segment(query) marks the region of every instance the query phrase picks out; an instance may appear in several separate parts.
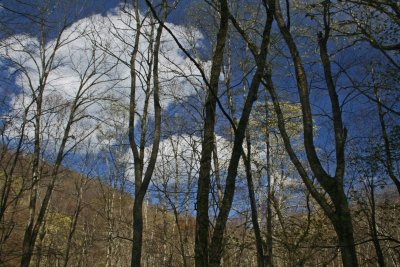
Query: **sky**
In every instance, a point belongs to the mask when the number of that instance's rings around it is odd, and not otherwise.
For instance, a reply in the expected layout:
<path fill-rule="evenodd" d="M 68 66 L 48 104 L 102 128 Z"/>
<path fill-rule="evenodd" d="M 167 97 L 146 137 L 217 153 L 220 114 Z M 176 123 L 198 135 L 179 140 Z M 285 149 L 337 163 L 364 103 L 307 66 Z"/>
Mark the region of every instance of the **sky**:
<path fill-rule="evenodd" d="M 130 69 L 119 62 L 124 61 L 129 62 L 130 53 L 135 34 L 129 29 L 134 27 L 133 23 L 125 13 L 121 12 L 117 2 L 105 1 L 106 5 L 94 1 L 92 6 L 90 1 L 80 15 L 71 19 L 62 35 L 61 41 L 62 45 L 57 51 L 54 62 L 55 68 L 48 74 L 48 84 L 45 91 L 45 112 L 43 116 L 48 123 L 49 131 L 44 135 L 50 140 L 50 144 L 56 144 L 62 133 L 67 117 L 60 118 L 55 115 L 54 111 L 64 112 L 63 107 L 72 101 L 78 93 L 87 100 L 106 98 L 114 100 L 102 102 L 95 100 L 86 102 L 81 108 L 87 117 L 81 120 L 72 130 L 73 136 L 81 136 L 86 132 L 90 132 L 96 128 L 97 136 L 112 131 L 116 125 L 127 125 L 127 116 L 116 117 L 105 109 L 118 106 L 117 102 L 127 107 L 129 101 Z M 21 123 L 23 110 L 32 103 L 31 90 L 35 90 L 39 85 L 39 77 L 41 72 L 40 63 L 39 35 L 35 34 L 34 27 L 29 28 L 27 21 L 33 17 L 23 17 L 19 22 L 14 18 L 15 13 L 6 10 L 23 13 L 30 14 L 28 5 L 14 5 L 15 1 L 6 1 L 1 3 L 5 7 L 0 10 L 10 18 L 2 17 L 6 21 L 11 22 L 15 25 L 22 25 L 2 39 L 5 46 L 0 47 L 0 54 L 2 58 L 0 66 L 0 95 L 8 99 L 2 103 L 0 110 L 2 114 L 17 117 L 15 124 Z M 198 73 L 191 62 L 183 55 L 168 33 L 164 31 L 162 49 L 162 55 L 160 59 L 160 80 L 162 84 L 162 105 L 166 112 L 170 111 L 177 112 L 181 109 L 167 108 L 174 100 L 172 96 L 183 99 L 193 93 L 193 87 L 198 81 L 196 77 Z M 47 18 L 50 24 L 46 29 L 46 41 L 47 57 L 50 57 L 57 40 L 53 34 L 60 29 L 60 24 L 52 23 L 52 17 L 56 18 L 60 9 L 55 8 L 55 12 Z M 146 62 L 149 48 L 146 40 L 141 38 L 138 62 Z M 190 85 L 185 78 L 172 77 L 170 73 L 171 62 L 178 66 L 181 77 L 193 75 L 194 80 Z M 140 89 L 144 78 L 149 71 L 145 63 L 137 67 L 140 74 L 137 84 Z M 185 27 L 167 22 L 168 26 L 179 37 L 186 34 Z M 144 104 L 144 90 L 138 90 L 137 97 L 137 109 L 140 114 Z M 193 42 L 197 45 L 202 37 L 201 33 L 193 31 Z M 19 127 L 11 127 L 9 135 L 15 137 L 19 136 Z M 27 130 L 27 137 L 33 138 L 33 126 L 31 123 Z M 90 141 L 101 144 L 102 139 L 96 137 Z M 117 28 L 126 35 L 118 39 Z M 149 32 L 148 20 L 142 30 Z M 35 114 L 32 110 L 28 115 L 28 119 L 33 118 Z M 93 49 L 94 41 L 100 48 Z M 181 40 L 184 46 L 190 45 Z M 12 61 L 18 65 L 7 64 Z M 83 88 L 79 86 L 85 81 Z M 23 72 L 18 66 L 23 66 Z M 106 47 L 111 51 L 105 52 Z M 207 66 L 207 62 L 202 63 Z M 150 108 L 152 103 L 150 99 Z M 90 76 L 93 71 L 94 75 Z"/>
<path fill-rule="evenodd" d="M 47 46 L 50 50 L 54 46 L 56 33 L 62 25 L 60 18 L 65 18 L 69 25 L 64 36 L 68 43 L 60 49 L 58 57 L 59 67 L 49 75 L 49 89 L 45 96 L 59 102 L 60 107 L 69 102 L 77 92 L 82 74 L 87 70 L 92 70 L 100 61 L 105 62 L 110 66 L 117 63 L 117 59 L 101 50 L 96 50 L 95 59 L 90 64 L 84 63 L 93 56 L 92 46 L 94 41 L 104 47 L 111 47 L 113 54 L 118 56 L 121 61 L 128 61 L 134 36 L 128 29 L 131 25 L 128 18 L 117 7 L 125 2 L 100 0 L 87 0 L 84 5 L 65 12 L 65 7 L 57 5 L 57 1 L 50 2 L 52 10 L 46 21 Z M 164 82 L 163 112 L 175 115 L 175 119 L 171 119 L 171 135 L 193 133 L 196 129 L 190 127 L 178 132 L 179 119 L 184 119 L 186 124 L 196 120 L 200 121 L 203 111 L 197 97 L 204 98 L 204 92 L 200 91 L 201 83 L 198 71 L 179 49 L 168 34 L 164 31 L 163 56 L 160 63 L 162 78 Z M 37 39 L 40 28 L 32 27 L 32 20 L 36 22 L 41 10 L 35 9 L 35 4 L 43 2 L 38 0 L 26 1 L 5 0 L 0 2 L 1 25 L 0 38 L 12 45 L 13 51 L 5 47 L 0 47 L 0 54 L 10 56 L 14 61 L 24 65 L 31 77 L 38 77 L 34 62 L 41 56 Z M 313 110 L 317 113 L 316 120 L 320 125 L 316 141 L 317 145 L 329 151 L 333 147 L 330 118 L 326 116 L 330 111 L 329 103 L 325 100 L 327 95 L 322 79 L 321 65 L 309 63 L 316 59 L 317 43 L 308 44 L 312 37 L 302 35 L 306 29 L 315 24 L 309 18 L 303 19 L 302 14 L 295 18 L 304 20 L 303 28 L 299 28 L 296 38 L 300 41 L 301 54 L 317 75 L 308 80 L 313 86 Z M 102 66 L 90 80 L 100 82 L 85 92 L 85 97 L 90 98 L 110 97 L 127 104 L 129 92 L 129 69 L 121 63 L 117 68 L 110 71 Z M 0 68 L 0 97 L 8 96 L 6 103 L 12 105 L 19 112 L 30 103 L 28 81 L 24 75 L 15 68 L 10 66 L 3 59 Z M 116 120 L 114 116 L 103 111 L 103 105 L 96 101 L 85 107 L 85 111 L 90 115 L 90 119 L 84 120 L 73 129 L 73 134 L 78 136 L 97 127 L 101 134 L 111 132 L 119 125 L 126 125 L 127 116 L 119 116 Z M 367 125 L 365 120 L 354 120 L 366 102 L 362 97 L 352 101 L 343 106 L 345 122 L 351 134 L 355 136 L 369 130 L 378 132 L 379 128 L 374 126 L 377 119 L 372 113 Z M 297 101 L 293 67 L 283 56 L 281 61 L 276 60 L 276 85 L 282 96 L 288 97 L 289 101 Z M 196 1 L 183 0 L 171 14 L 168 20 L 169 26 L 180 38 L 184 36 L 188 27 L 185 9 Z M 362 44 L 333 57 L 334 62 L 351 66 L 351 60 L 355 61 L 353 53 L 357 52 L 359 57 L 374 56 L 379 60 L 382 55 Z M 193 41 L 200 51 L 210 52 L 207 32 L 195 30 Z M 56 121 L 48 135 L 49 140 L 56 140 L 60 135 L 60 126 L 65 118 L 61 119 L 50 112 L 46 115 L 49 121 Z M 227 122 L 221 115 L 217 127 L 217 134 L 228 139 L 229 133 L 226 129 Z M 192 85 L 182 78 L 173 78 L 166 72 L 175 67 L 180 67 L 181 76 L 192 76 Z M 232 84 L 237 84 L 236 88 L 241 88 L 240 79 L 234 76 L 240 74 L 239 66 L 240 62 L 234 62 L 233 79 Z M 349 80 L 338 74 L 336 83 L 344 88 L 349 85 Z M 148 48 L 143 39 L 140 50 L 141 60 L 145 61 Z M 231 44 L 239 55 L 243 55 L 243 45 L 237 40 Z M 191 118 L 185 118 L 188 111 L 185 107 L 194 108 L 198 113 Z M 119 37 L 113 25 L 127 32 L 122 41 Z M 85 36 L 90 38 L 81 38 L 77 33 L 87 33 L 91 30 L 95 31 L 97 36 Z M 351 69 L 351 73 L 361 78 L 358 74 L 364 66 L 360 65 Z M 143 92 L 137 95 L 140 110 L 143 106 L 144 98 Z M 239 107 L 243 100 L 241 92 L 235 98 Z M 144 67 L 139 71 L 143 77 L 149 72 L 148 68 Z M 179 93 L 181 102 L 175 104 L 173 96 Z M 347 92 L 343 89 L 340 93 L 341 101 L 346 98 Z M 96 136 L 92 142 L 109 142 Z M 39 80 L 31 79 L 32 87 L 36 88 Z M 8 107 L 3 103 L 0 110 L 4 114 Z M 210 62 L 203 61 L 204 69 L 209 69 Z M 330 42 L 329 50 L 333 51 L 336 43 Z M 222 93 L 221 101 L 225 103 L 227 95 Z M 141 1 L 141 11 L 146 10 L 145 5 Z M 5 23 L 14 26 L 10 28 L 4 28 Z M 287 56 L 287 49 L 283 48 L 281 52 Z M 341 73 L 338 67 L 333 66 L 333 70 Z M 99 126 L 101 120 L 109 123 Z M 183 42 L 189 49 L 191 44 Z M 26 51 L 32 52 L 33 59 Z M 72 6 L 76 1 L 70 1 Z M 196 135 L 201 136 L 199 130 Z M 26 90 L 25 95 L 20 93 Z M 113 95 L 108 95 L 111 90 Z"/>

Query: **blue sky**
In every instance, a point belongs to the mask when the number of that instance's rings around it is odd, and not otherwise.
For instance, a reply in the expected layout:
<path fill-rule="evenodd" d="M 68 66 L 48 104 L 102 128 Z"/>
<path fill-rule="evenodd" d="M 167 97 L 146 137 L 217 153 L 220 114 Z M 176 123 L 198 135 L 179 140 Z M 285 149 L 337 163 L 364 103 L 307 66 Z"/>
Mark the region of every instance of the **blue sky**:
<path fill-rule="evenodd" d="M 309 76 L 309 83 L 313 82 L 312 91 L 312 102 L 315 113 L 325 113 L 315 117 L 315 121 L 320 125 L 318 129 L 319 135 L 316 139 L 316 144 L 330 151 L 333 147 L 332 125 L 330 119 L 326 116 L 330 111 L 330 107 L 325 86 L 318 76 L 322 76 L 322 70 L 317 58 L 317 43 L 308 43 L 309 37 L 298 36 L 297 42 L 302 40 L 301 54 L 311 54 L 305 61 L 309 62 L 316 61 L 317 63 L 308 65 L 307 71 L 314 71 L 313 77 Z M 345 125 L 349 130 L 350 138 L 367 135 L 372 131 L 378 131 L 376 114 L 372 105 L 364 97 L 360 97 L 350 102 L 344 108 L 344 115 Z M 23 33 L 35 36 L 39 29 L 31 26 L 30 20 L 37 20 L 37 14 L 39 10 L 35 9 L 35 3 L 43 3 L 39 0 L 20 2 L 5 0 L 0 3 L 3 7 L 1 21 L 11 23 L 16 26 L 11 28 L 13 34 L 19 34 Z M 286 57 L 282 57 L 275 61 L 279 65 L 276 69 L 274 80 L 279 91 L 291 101 L 297 102 L 296 85 L 293 75 L 293 69 Z M 117 6 L 124 2 L 101 0 L 88 0 L 85 6 L 68 10 L 67 17 L 71 23 L 94 14 L 100 14 L 104 15 L 108 12 L 115 11 Z M 365 43 L 361 43 L 349 50 L 345 50 L 331 58 L 340 63 L 352 65 L 350 61 L 362 62 L 361 59 L 368 59 L 373 56 L 380 60 L 384 61 L 384 57 Z M 19 90 L 14 81 L 15 75 L 7 76 L 11 73 L 0 70 L 0 80 L 1 84 L 0 91 L 0 96 L 8 95 Z M 184 11 L 193 1 L 186 0 L 180 3 L 177 9 L 173 11 L 168 21 L 178 25 L 187 21 Z M 56 28 L 60 25 L 58 19 L 65 14 L 61 6 L 51 6 L 55 8 L 47 18 L 49 24 Z M 184 116 L 187 112 L 180 104 L 168 105 L 165 112 L 169 112 Z M 361 79 L 363 74 L 362 65 L 354 65 L 349 72 L 357 79 Z M 220 116 L 218 128 L 219 134 L 228 136 L 226 129 L 227 120 Z M 232 84 L 240 80 L 239 62 L 234 60 L 234 65 Z M 337 80 L 338 86 L 349 87 L 349 81 L 341 74 Z M 238 58 L 244 54 L 239 41 L 233 44 L 237 46 L 234 55 Z M 301 21 L 302 26 L 308 27 L 315 26 L 308 17 Z M 236 103 L 239 107 L 242 102 L 242 95 L 238 94 Z M 339 96 L 343 100 L 347 94 L 347 90 L 342 90 Z M 336 49 L 335 44 L 331 42 L 329 47 L 330 53 Z M 48 31 L 48 41 L 52 40 L 52 32 Z M 362 120 L 354 118 L 362 118 L 363 114 L 359 112 L 369 112 Z M 338 72 L 341 70 L 333 65 L 333 71 Z M 145 10 L 145 4 L 141 1 L 141 10 Z M 225 95 L 221 97 L 222 104 L 226 102 Z M 210 52 L 209 47 L 203 50 L 204 54 Z M 283 53 L 288 54 L 285 45 L 283 45 Z M 2 105 L 0 112 L 5 110 L 8 106 Z M 236 88 L 239 93 L 242 85 L 238 84 Z M 189 107 L 192 99 L 188 98 L 186 102 Z M 192 105 L 201 110 L 198 102 Z M 8 8 L 19 13 L 8 12 Z M 205 39 L 203 45 L 209 42 Z M 75 11 L 79 11 L 77 17 Z M 7 34 L 4 30 L 1 34 Z M 200 119 L 199 113 L 196 118 Z M 188 131 L 194 130 L 189 127 Z M 260 97 L 263 91 L 260 90 Z"/>

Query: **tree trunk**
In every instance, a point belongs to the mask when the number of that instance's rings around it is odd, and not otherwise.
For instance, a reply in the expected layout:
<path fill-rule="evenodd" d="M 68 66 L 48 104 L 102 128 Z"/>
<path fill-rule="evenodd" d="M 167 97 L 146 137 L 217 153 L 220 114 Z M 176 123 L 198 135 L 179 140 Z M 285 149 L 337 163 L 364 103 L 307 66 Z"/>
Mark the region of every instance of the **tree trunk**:
<path fill-rule="evenodd" d="M 131 266 L 134 267 L 141 267 L 142 243 L 143 235 L 143 218 L 142 205 L 142 201 L 137 200 L 137 198 L 135 198 L 133 210 L 133 236 L 132 253 Z"/>
<path fill-rule="evenodd" d="M 284 140 L 285 146 L 291 159 L 307 188 L 311 194 L 321 206 L 331 221 L 338 237 L 344 267 L 358 266 L 350 211 L 348 207 L 348 202 L 343 189 L 345 169 L 345 146 L 347 131 L 343 125 L 341 110 L 338 96 L 332 76 L 329 55 L 327 49 L 327 45 L 330 34 L 330 20 L 329 1 L 324 2 L 323 23 L 325 31 L 318 34 L 318 41 L 320 52 L 320 56 L 332 111 L 332 117 L 335 141 L 336 163 L 335 175 L 331 176 L 323 167 L 319 158 L 314 142 L 313 116 L 309 96 L 309 89 L 306 72 L 303 65 L 296 43 L 290 31 L 289 24 L 286 24 L 281 11 L 279 0 L 275 0 L 276 5 L 275 16 L 280 31 L 287 45 L 291 55 L 295 70 L 298 90 L 302 111 L 304 139 L 304 145 L 308 162 L 311 170 L 317 180 L 326 193 L 328 193 L 334 207 L 325 198 L 314 186 L 307 173 L 292 148 L 286 131 L 282 114 L 280 109 L 275 90 L 272 85 L 272 79 L 267 77 L 267 86 L 270 91 L 278 118 L 279 129 Z"/>
<path fill-rule="evenodd" d="M 265 101 L 266 121 L 265 137 L 267 154 L 266 162 L 267 182 L 267 201 L 266 205 L 267 211 L 267 219 L 266 217 L 267 231 L 266 245 L 267 247 L 267 259 L 266 266 L 273 267 L 273 239 L 272 230 L 273 232 L 272 225 L 272 209 L 271 205 L 272 197 L 271 186 L 272 188 L 271 181 L 271 165 L 270 150 L 271 152 L 270 136 L 268 123 L 269 117 L 268 103 L 269 102 Z"/>
<path fill-rule="evenodd" d="M 29 267 L 34 247 L 37 234 L 34 234 L 36 210 L 38 189 L 39 174 L 39 170 L 40 160 L 39 162 L 41 146 L 40 145 L 40 130 L 42 109 L 43 93 L 45 87 L 42 83 L 39 89 L 39 93 L 35 103 L 36 103 L 36 109 L 37 107 L 35 119 L 34 142 L 34 149 L 32 167 L 32 179 L 30 184 L 31 188 L 29 203 L 29 218 L 27 227 L 25 230 L 22 248 L 21 267 Z"/>
<path fill-rule="evenodd" d="M 374 80 L 373 88 L 374 86 L 374 93 L 377 105 L 378 110 L 378 114 L 381 128 L 383 143 L 384 141 L 384 147 L 386 159 L 385 158 L 386 164 L 386 170 L 389 176 L 392 180 L 396 187 L 399 195 L 400 195 L 400 179 L 396 176 L 393 165 L 393 161 L 392 156 L 390 144 L 389 137 L 387 133 L 385 120 L 384 116 L 384 112 L 382 106 L 381 100 L 379 96 L 378 87 Z M 373 69 L 372 72 L 373 74 Z"/>
<path fill-rule="evenodd" d="M 235 132 L 234 142 L 231 157 L 229 163 L 227 174 L 225 190 L 221 208 L 216 220 L 216 222 L 210 246 L 210 266 L 219 266 L 220 264 L 223 251 L 223 241 L 227 220 L 231 209 L 235 191 L 238 164 L 243 151 L 242 147 L 246 132 L 246 130 L 253 105 L 257 97 L 259 86 L 265 70 L 266 57 L 267 57 L 273 18 L 273 2 L 268 0 L 269 4 L 268 8 L 265 4 L 265 8 L 267 11 L 267 18 L 264 26 L 262 40 L 259 51 L 255 53 L 256 67 L 256 71 L 252 79 L 250 87 L 247 95 L 239 122 Z"/>
<path fill-rule="evenodd" d="M 242 157 L 245 164 L 246 175 L 248 187 L 249 201 L 250 199 L 251 214 L 253 229 L 255 236 L 257 256 L 257 262 L 259 267 L 265 267 L 265 259 L 260 227 L 259 225 L 257 207 L 254 190 L 253 180 L 251 170 L 251 144 L 249 139 L 251 135 L 247 134 L 247 146 L 248 150 L 247 152 L 247 156 L 243 153 Z"/>
<path fill-rule="evenodd" d="M 129 119 L 129 142 L 134 157 L 135 179 L 135 196 L 133 210 L 133 237 L 131 267 L 140 267 L 141 263 L 143 232 L 143 202 L 154 171 L 158 153 L 161 134 L 161 108 L 159 94 L 160 86 L 158 76 L 158 72 L 159 54 L 162 32 L 167 14 L 167 2 L 164 0 L 162 2 L 162 10 L 163 16 L 160 21 L 151 3 L 147 2 L 152 11 L 153 16 L 157 19 L 159 23 L 154 44 L 154 48 L 152 52 L 154 63 L 152 71 L 153 75 L 154 126 L 154 133 L 153 144 L 147 167 L 142 180 L 145 141 L 146 142 L 145 138 L 141 138 L 139 146 L 140 150 L 140 155 L 135 141 L 134 128 L 134 120 L 136 109 L 136 101 L 135 96 L 136 84 L 136 72 L 135 65 L 136 55 L 139 49 L 139 30 L 137 31 L 137 35 L 135 41 L 135 47 L 131 57 L 131 89 Z M 139 10 L 137 1 L 135 1 L 135 12 L 137 24 L 137 30 L 140 29 Z M 145 126 L 147 122 L 142 125 L 142 130 L 141 137 L 146 136 Z M 143 117 L 146 117 L 149 111 L 145 107 Z M 150 80 L 147 89 L 150 91 Z M 152 40 L 150 42 L 152 47 Z"/>
<path fill-rule="evenodd" d="M 356 250 L 353 234 L 353 228 L 351 220 L 351 216 L 349 211 L 343 211 L 338 214 L 339 217 L 338 220 L 334 225 L 335 230 L 338 237 L 339 245 L 341 253 L 342 262 L 344 267 L 354 267 L 358 266 Z"/>
<path fill-rule="evenodd" d="M 68 236 L 65 253 L 64 256 L 64 262 L 63 266 L 66 267 L 68 266 L 68 264 L 70 257 L 70 253 L 72 242 L 77 226 L 80 213 L 82 210 L 83 187 L 86 183 L 85 178 L 81 178 L 80 182 L 80 186 L 78 190 L 78 196 L 77 198 L 75 210 L 71 220 Z"/>
<path fill-rule="evenodd" d="M 205 107 L 206 113 L 204 128 L 200 166 L 196 203 L 197 203 L 196 228 L 195 233 L 195 263 L 196 267 L 201 267 L 208 266 L 209 218 L 208 214 L 209 204 L 210 178 L 211 164 L 211 160 L 214 148 L 214 131 L 219 78 L 223 61 L 223 56 L 228 29 L 228 5 L 226 0 L 220 0 L 220 27 L 217 36 L 217 42 L 212 61 L 210 80 Z"/>
<path fill-rule="evenodd" d="M 384 267 L 385 265 L 385 261 L 381 246 L 379 241 L 377 228 L 376 219 L 376 211 L 375 190 L 375 184 L 374 180 L 375 180 L 374 176 L 371 177 L 371 182 L 369 187 L 370 193 L 370 197 L 371 213 L 370 218 L 371 216 L 370 227 L 371 235 L 375 249 L 376 254 L 379 267 Z"/>

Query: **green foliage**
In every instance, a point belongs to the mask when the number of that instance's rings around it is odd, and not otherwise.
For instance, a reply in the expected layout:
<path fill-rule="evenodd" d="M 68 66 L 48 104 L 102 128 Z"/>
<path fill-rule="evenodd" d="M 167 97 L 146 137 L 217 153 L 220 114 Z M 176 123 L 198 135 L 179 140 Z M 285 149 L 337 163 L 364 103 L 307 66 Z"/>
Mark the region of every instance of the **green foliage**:
<path fill-rule="evenodd" d="M 249 127 L 252 137 L 258 139 L 257 137 L 261 136 L 265 136 L 266 131 L 267 132 L 275 134 L 279 134 L 279 132 L 277 120 L 272 103 L 270 102 L 258 102 L 255 106 L 249 123 Z M 290 136 L 295 137 L 301 134 L 303 129 L 302 124 L 301 108 L 300 104 L 294 104 L 286 102 L 282 102 L 280 103 L 283 114 L 287 131 Z"/>

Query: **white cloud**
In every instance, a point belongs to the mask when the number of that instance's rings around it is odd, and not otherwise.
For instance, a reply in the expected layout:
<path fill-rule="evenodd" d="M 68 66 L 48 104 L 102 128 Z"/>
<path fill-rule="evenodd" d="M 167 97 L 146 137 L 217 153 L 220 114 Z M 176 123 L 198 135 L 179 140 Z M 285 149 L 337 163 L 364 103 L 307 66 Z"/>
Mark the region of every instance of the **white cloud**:
<path fill-rule="evenodd" d="M 44 96 L 42 127 L 47 127 L 43 132 L 43 138 L 55 143 L 65 127 L 70 105 L 80 89 L 84 89 L 82 96 L 87 100 L 81 107 L 80 112 L 88 117 L 75 124 L 71 135 L 78 136 L 86 133 L 101 124 L 103 131 L 112 130 L 114 124 L 108 125 L 104 123 L 112 119 L 127 127 L 127 116 L 116 117 L 104 108 L 112 105 L 101 99 L 110 98 L 117 100 L 123 106 L 127 107 L 129 102 L 130 89 L 130 68 L 121 62 L 129 62 L 135 35 L 135 20 L 126 12 L 122 12 L 117 8 L 106 16 L 94 15 L 78 21 L 64 31 L 60 39 L 62 46 L 55 52 L 54 66 L 48 74 L 47 83 Z M 16 35 L 2 41 L 4 45 L 0 47 L 0 57 L 14 62 L 14 66 L 6 66 L 6 61 L 2 60 L 0 64 L 8 68 L 8 72 L 16 74 L 16 85 L 21 88 L 21 92 L 13 98 L 12 103 L 15 113 L 20 115 L 22 110 L 31 104 L 33 97 L 32 92 L 38 88 L 43 72 L 41 60 L 43 52 L 40 48 L 40 42 L 37 38 L 24 35 Z M 200 75 L 189 59 L 185 57 L 168 33 L 164 31 L 162 41 L 159 72 L 162 89 L 161 103 L 163 108 L 167 107 L 173 99 L 165 96 L 172 94 L 178 94 L 182 97 L 193 93 L 193 86 L 188 81 L 187 77 Z M 144 93 L 142 89 L 144 79 L 149 70 L 147 65 L 149 48 L 148 38 L 142 35 L 137 63 L 139 78 L 137 82 L 138 89 L 136 94 L 138 114 L 142 113 L 144 100 Z M 183 45 L 189 48 L 190 44 L 183 39 L 183 35 L 188 31 L 185 27 L 171 24 L 166 24 L 182 41 Z M 46 44 L 46 59 L 48 60 L 57 45 L 57 39 L 53 39 Z M 197 31 L 191 31 L 193 41 L 196 45 L 203 36 Z M 142 29 L 143 33 L 150 32 L 149 18 L 147 18 Z M 27 119 L 31 121 L 35 114 L 35 105 L 32 105 Z M 29 124 L 27 131 L 28 138 L 33 136 L 33 124 Z M 193 82 L 199 84 L 198 80 L 194 78 Z M 82 80 L 85 82 L 82 88 Z M 96 121 L 92 118 L 101 119 Z M 20 134 L 16 131 L 14 135 Z M 21 120 L 15 122 L 21 123 Z"/>
<path fill-rule="evenodd" d="M 201 137 L 184 134 L 182 135 L 173 135 L 161 141 L 157 158 L 156 168 L 153 177 L 153 181 L 158 184 L 166 183 L 171 185 L 175 182 L 177 173 L 180 183 L 186 183 L 190 175 L 192 179 L 197 178 L 200 166 L 201 150 L 202 152 L 201 141 L 202 143 Z M 233 143 L 220 136 L 216 136 L 216 142 L 218 158 L 218 162 L 222 180 L 225 177 L 232 151 Z M 131 163 L 132 168 L 129 169 L 127 176 L 133 179 L 134 175 L 132 153 L 128 151 L 125 159 Z M 147 162 L 151 153 L 152 146 L 150 146 L 145 148 L 145 162 Z M 244 170 L 241 163 L 240 165 L 239 172 L 244 176 Z M 214 170 L 214 163 L 212 163 L 213 168 Z"/>

